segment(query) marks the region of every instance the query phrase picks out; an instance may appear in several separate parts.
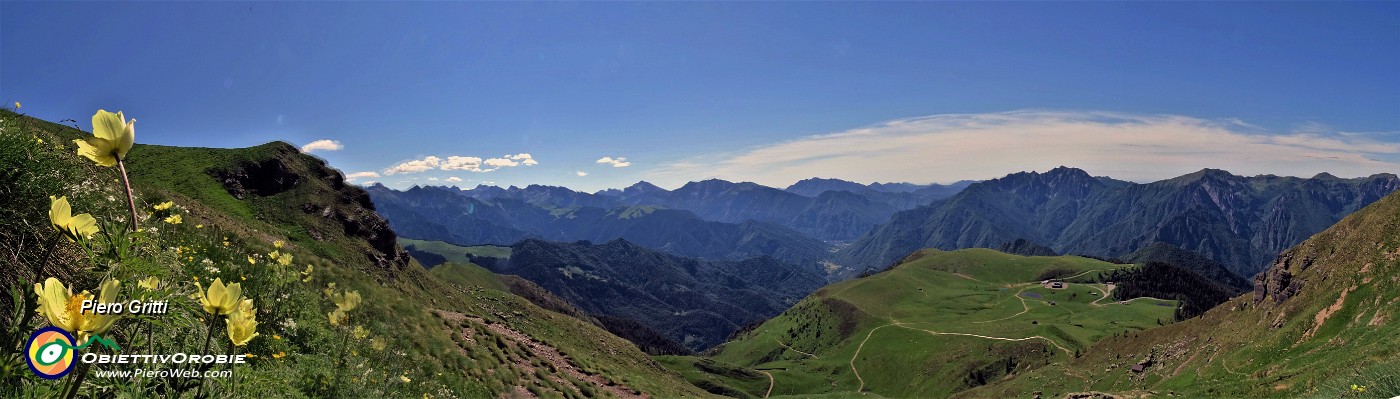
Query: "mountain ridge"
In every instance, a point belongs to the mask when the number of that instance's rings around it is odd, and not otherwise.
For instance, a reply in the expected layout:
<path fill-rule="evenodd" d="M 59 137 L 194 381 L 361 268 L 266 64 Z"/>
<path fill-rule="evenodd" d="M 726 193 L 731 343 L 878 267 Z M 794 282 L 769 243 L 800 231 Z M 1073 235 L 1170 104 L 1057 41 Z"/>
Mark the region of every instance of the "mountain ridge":
<path fill-rule="evenodd" d="M 1318 180 L 1268 175 L 1241 177 L 1214 168 L 1151 183 L 1131 183 L 1094 178 L 1081 170 L 1061 167 L 1043 173 L 1021 172 L 974 184 L 946 200 L 895 214 L 890 221 L 858 239 L 838 255 L 838 262 L 858 270 L 885 266 L 920 247 L 948 249 L 995 246 L 1021 238 L 1046 245 L 1058 253 L 1077 253 L 1101 256 L 1123 256 L 1156 241 L 1166 242 L 1206 256 L 1225 265 L 1234 273 L 1243 277 L 1254 275 L 1272 256 L 1350 213 L 1400 188 L 1400 178 L 1388 173 L 1349 179 L 1325 178 Z"/>

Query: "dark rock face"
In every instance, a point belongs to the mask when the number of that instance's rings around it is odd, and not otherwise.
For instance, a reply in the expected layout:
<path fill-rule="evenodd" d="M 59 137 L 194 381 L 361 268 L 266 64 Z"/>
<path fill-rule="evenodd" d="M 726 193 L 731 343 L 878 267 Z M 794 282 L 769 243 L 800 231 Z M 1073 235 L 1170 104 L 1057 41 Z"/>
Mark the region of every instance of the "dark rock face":
<path fill-rule="evenodd" d="M 345 178 L 338 170 L 331 168 L 321 159 L 301 154 L 297 148 L 285 143 L 272 143 L 273 155 L 263 159 L 244 161 L 232 167 L 212 169 L 205 172 L 218 180 L 231 195 L 241 200 L 259 197 L 271 197 L 288 192 L 288 198 L 304 198 L 289 206 L 288 211 L 294 211 L 299 206 L 302 213 L 330 220 L 332 229 L 337 225 L 346 237 L 365 239 L 373 250 L 364 255 L 383 270 L 401 270 L 408 265 L 410 259 L 407 252 L 397 246 L 397 236 L 385 219 L 375 212 L 375 207 L 368 194 L 362 189 L 345 183 Z M 308 233 L 318 240 L 325 239 L 328 232 L 308 226 Z"/>
<path fill-rule="evenodd" d="M 227 191 L 237 199 L 243 199 L 250 195 L 265 196 L 274 195 L 289 190 L 298 184 L 300 177 L 289 169 L 280 158 L 273 158 L 255 162 L 245 162 L 234 168 L 225 170 L 213 170 L 208 172 L 221 182 Z"/>
<path fill-rule="evenodd" d="M 1254 303 L 1258 304 L 1266 299 L 1272 298 L 1275 304 L 1280 304 L 1297 295 L 1305 283 L 1295 278 L 1296 273 L 1301 273 L 1313 265 L 1315 259 L 1309 246 L 1309 253 L 1301 258 L 1295 257 L 1293 253 L 1281 254 L 1269 268 L 1255 277 L 1254 282 Z"/>

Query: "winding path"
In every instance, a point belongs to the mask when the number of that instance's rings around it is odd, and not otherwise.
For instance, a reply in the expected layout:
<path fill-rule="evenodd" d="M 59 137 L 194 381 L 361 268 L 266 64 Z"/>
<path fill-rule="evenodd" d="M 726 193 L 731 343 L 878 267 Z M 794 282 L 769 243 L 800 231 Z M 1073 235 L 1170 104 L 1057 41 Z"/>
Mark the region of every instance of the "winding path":
<path fill-rule="evenodd" d="M 798 350 L 793 348 L 779 340 L 778 341 L 775 337 L 775 341 L 785 348 L 792 351 L 803 354 L 815 359 L 817 356 L 813 354 Z"/>
<path fill-rule="evenodd" d="M 775 384 L 774 377 L 768 371 L 759 370 L 759 372 L 767 376 L 770 381 L 770 384 L 767 391 L 763 397 L 766 398 L 770 397 L 772 391 Z"/>
<path fill-rule="evenodd" d="M 962 333 L 940 332 L 916 328 L 903 325 L 903 323 L 894 323 L 893 325 L 904 328 L 913 330 L 922 331 L 935 335 L 942 335 L 965 336 L 973 337 L 996 340 L 1011 341 L 1023 341 L 1037 339 L 1041 339 L 1046 341 L 1069 354 L 1074 352 L 1062 346 L 1055 341 L 1039 335 L 1022 338 L 1010 338 L 986 336 L 976 334 Z"/>
<path fill-rule="evenodd" d="M 859 373 L 855 365 L 855 362 L 868 339 L 872 336 L 874 332 L 882 328 L 890 326 L 895 324 L 886 324 L 872 329 L 858 347 L 850 361 L 850 365 L 853 372 L 859 382 L 859 385 L 856 392 L 860 393 L 863 389 L 865 382 Z"/>

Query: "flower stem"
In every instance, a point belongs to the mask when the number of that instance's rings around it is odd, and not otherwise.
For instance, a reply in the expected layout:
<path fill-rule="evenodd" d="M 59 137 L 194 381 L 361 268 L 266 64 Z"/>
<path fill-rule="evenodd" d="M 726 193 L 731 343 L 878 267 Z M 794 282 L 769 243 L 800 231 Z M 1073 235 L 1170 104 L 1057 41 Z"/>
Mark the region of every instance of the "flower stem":
<path fill-rule="evenodd" d="M 127 196 L 130 213 L 131 213 L 130 226 L 132 232 L 137 232 L 137 214 L 134 202 L 134 198 L 130 183 L 129 178 L 122 159 L 118 158 L 117 163 Z"/>
<path fill-rule="evenodd" d="M 43 269 L 45 268 L 50 257 L 57 244 L 62 236 L 61 232 L 48 241 L 44 255 L 35 272 L 41 274 L 43 273 Z"/>
<path fill-rule="evenodd" d="M 211 315 L 209 327 L 205 342 L 203 348 L 200 353 L 202 355 L 207 354 L 211 341 L 212 336 L 215 329 L 215 324 L 217 319 L 217 315 Z M 195 394 L 194 398 L 200 398 L 204 384 L 202 378 Z"/>
<path fill-rule="evenodd" d="M 78 365 L 77 376 L 65 397 L 67 399 L 71 399 L 75 397 L 80 389 L 83 382 L 90 369 L 90 363 L 81 363 Z"/>

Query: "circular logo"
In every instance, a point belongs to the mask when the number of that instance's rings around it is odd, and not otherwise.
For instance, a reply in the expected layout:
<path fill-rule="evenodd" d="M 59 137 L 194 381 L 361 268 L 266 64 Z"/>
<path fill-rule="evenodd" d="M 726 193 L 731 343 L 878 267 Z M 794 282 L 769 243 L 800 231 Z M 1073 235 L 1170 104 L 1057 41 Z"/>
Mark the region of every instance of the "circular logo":
<path fill-rule="evenodd" d="M 70 333 L 60 328 L 50 326 L 35 331 L 26 344 L 25 352 L 28 365 L 35 374 L 46 379 L 56 379 L 62 377 L 70 372 L 75 362 L 75 354 L 73 348 L 75 344 L 75 339 Z"/>

